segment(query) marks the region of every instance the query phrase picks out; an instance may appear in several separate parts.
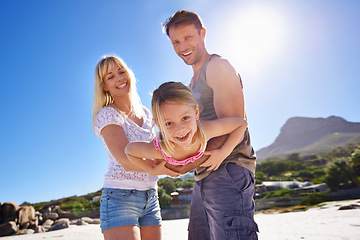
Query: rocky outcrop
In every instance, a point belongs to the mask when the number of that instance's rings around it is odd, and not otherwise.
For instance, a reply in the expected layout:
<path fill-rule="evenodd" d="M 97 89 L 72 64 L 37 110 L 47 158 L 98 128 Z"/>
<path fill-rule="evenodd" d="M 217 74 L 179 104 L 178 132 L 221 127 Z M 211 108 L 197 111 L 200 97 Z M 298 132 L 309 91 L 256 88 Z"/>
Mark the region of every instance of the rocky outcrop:
<path fill-rule="evenodd" d="M 256 153 L 259 160 L 283 154 L 287 154 L 297 152 L 303 152 L 307 154 L 314 153 L 314 150 L 319 151 L 327 151 L 335 148 L 340 145 L 360 140 L 360 123 L 354 122 L 349 122 L 340 117 L 335 116 L 331 116 L 327 118 L 317 118 L 295 117 L 288 119 L 281 129 L 280 133 L 274 142 L 270 145 L 257 151 Z"/>
<path fill-rule="evenodd" d="M 100 220 L 87 217 L 81 218 L 76 218 L 73 213 L 67 213 L 70 218 L 64 217 L 66 213 L 59 211 L 58 206 L 53 206 L 44 208 L 39 212 L 35 211 L 34 207 L 30 206 L 19 206 L 16 204 L 11 202 L 7 202 L 3 204 L 0 203 L 0 236 L 7 236 L 15 234 L 17 235 L 28 234 L 40 233 L 48 231 L 53 231 L 68 228 L 71 224 L 75 225 L 98 224 L 100 223 Z"/>
<path fill-rule="evenodd" d="M 17 213 L 18 219 L 18 224 L 20 229 L 25 229 L 29 228 L 31 229 L 35 229 L 38 224 L 39 219 L 36 219 L 34 207 L 30 206 L 24 206 L 20 208 Z"/>
<path fill-rule="evenodd" d="M 1 207 L 1 212 L 0 223 L 3 223 L 13 221 L 15 222 L 17 217 L 17 212 L 19 208 L 19 207 L 16 203 L 10 202 L 5 202 Z"/>
<path fill-rule="evenodd" d="M 10 221 L 5 223 L 4 223 L 0 225 L 0 236 L 6 236 L 11 235 L 17 232 L 19 229 L 14 221 Z"/>

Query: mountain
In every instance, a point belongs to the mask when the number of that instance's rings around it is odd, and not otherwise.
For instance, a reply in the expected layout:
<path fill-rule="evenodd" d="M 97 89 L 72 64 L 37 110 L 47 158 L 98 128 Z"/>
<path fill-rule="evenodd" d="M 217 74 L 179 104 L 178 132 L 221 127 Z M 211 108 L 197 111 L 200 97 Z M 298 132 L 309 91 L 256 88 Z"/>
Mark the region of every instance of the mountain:
<path fill-rule="evenodd" d="M 344 146 L 350 143 L 356 143 L 360 142 L 360 123 L 353 122 L 349 122 L 340 117 L 335 116 L 331 116 L 327 118 L 317 118 L 295 117 L 288 119 L 281 129 L 279 135 L 273 143 L 267 147 L 261 149 L 256 152 L 259 160 L 260 161 L 273 156 L 284 155 L 292 153 L 309 154 L 324 153 L 332 150 L 339 146 Z"/>

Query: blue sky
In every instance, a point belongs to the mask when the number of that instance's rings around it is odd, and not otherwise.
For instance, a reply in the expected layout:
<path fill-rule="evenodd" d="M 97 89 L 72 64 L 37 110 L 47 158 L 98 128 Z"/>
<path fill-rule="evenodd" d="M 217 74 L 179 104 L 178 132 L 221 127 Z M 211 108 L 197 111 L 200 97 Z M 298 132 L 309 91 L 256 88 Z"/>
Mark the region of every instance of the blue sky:
<path fill-rule="evenodd" d="M 255 150 L 268 146 L 273 142 L 288 118 L 296 116 L 317 117 L 340 116 L 351 122 L 360 122 L 360 78 L 360 2 L 355 0 L 343 1 L 321 0 L 295 1 L 191 0 L 117 1 L 113 0 L 95 1 L 76 0 L 30 1 L 13 0 L 0 2 L 0 64 L 1 78 L 0 99 L 1 109 L 0 128 L 2 135 L 0 142 L 1 160 L 0 177 L 1 185 L 0 202 L 12 201 L 20 204 L 25 201 L 34 203 L 93 192 L 101 188 L 108 161 L 102 142 L 92 133 L 92 108 L 94 67 L 101 56 L 108 53 L 115 53 L 123 58 L 135 73 L 141 98 L 144 105 L 150 107 L 151 92 L 164 81 L 181 81 L 188 84 L 192 74 L 191 67 L 187 66 L 176 56 L 168 39 L 162 32 L 161 23 L 177 10 L 184 9 L 197 12 L 202 18 L 207 29 L 206 45 L 209 52 L 221 54 L 232 62 L 243 78 L 247 113 L 250 131 Z"/>

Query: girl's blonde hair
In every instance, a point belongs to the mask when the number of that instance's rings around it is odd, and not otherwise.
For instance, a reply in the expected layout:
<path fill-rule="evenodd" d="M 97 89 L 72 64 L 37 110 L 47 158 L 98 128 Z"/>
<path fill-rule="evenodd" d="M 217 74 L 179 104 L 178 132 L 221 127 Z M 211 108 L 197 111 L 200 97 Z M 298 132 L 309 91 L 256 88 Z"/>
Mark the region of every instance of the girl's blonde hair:
<path fill-rule="evenodd" d="M 130 68 L 126 64 L 123 59 L 115 55 L 104 55 L 97 64 L 95 68 L 94 93 L 93 102 L 93 131 L 94 129 L 96 115 L 102 108 L 107 106 L 114 102 L 113 97 L 109 91 L 104 91 L 104 78 L 110 66 L 115 63 L 119 66 L 124 68 L 130 76 L 130 91 L 131 111 L 139 118 L 143 116 L 144 111 L 142 107 L 141 101 L 136 88 L 136 79 L 134 74 Z M 119 111 L 121 114 L 126 115 L 125 114 Z"/>
<path fill-rule="evenodd" d="M 169 139 L 164 128 L 165 126 L 165 122 L 160 109 L 162 103 L 166 101 L 172 101 L 190 106 L 196 109 L 197 103 L 190 89 L 183 84 L 179 82 L 166 82 L 159 86 L 153 93 L 151 104 L 154 122 L 158 127 L 160 131 L 159 136 L 163 151 L 167 154 L 170 155 L 174 153 L 174 144 L 167 139 Z M 206 136 L 204 131 L 201 125 L 198 120 L 197 125 L 197 130 L 196 134 L 200 134 L 201 144 L 200 150 L 205 150 L 206 144 Z"/>

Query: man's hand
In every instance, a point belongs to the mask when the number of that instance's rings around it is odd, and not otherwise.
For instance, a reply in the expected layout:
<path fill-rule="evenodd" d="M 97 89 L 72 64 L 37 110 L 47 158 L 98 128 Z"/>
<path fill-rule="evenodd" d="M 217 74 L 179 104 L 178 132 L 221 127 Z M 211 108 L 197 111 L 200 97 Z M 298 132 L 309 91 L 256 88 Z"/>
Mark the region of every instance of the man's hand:
<path fill-rule="evenodd" d="M 154 165 L 153 164 L 153 169 L 151 173 L 151 174 L 155 176 L 158 175 L 167 175 L 173 177 L 179 177 L 180 175 L 180 173 L 172 170 L 168 168 L 165 166 L 166 162 L 167 161 L 161 160 L 157 160 L 153 161 Z"/>
<path fill-rule="evenodd" d="M 168 168 L 174 171 L 179 173 L 184 174 L 192 170 L 195 170 L 196 168 L 204 163 L 207 163 L 208 158 L 209 160 L 209 155 L 204 154 L 201 158 L 197 159 L 195 162 L 186 164 L 187 165 L 174 165 L 167 163 L 164 165 Z M 224 136 L 217 137 L 212 139 L 207 143 L 206 152 L 211 153 L 212 150 L 218 149 L 222 147 L 228 137 L 228 135 L 224 135 Z M 219 165 L 220 165 L 224 159 L 215 159 L 217 158 L 216 153 L 213 152 L 211 158 L 211 163 L 205 166 L 213 166 L 215 162 L 219 162 L 218 166 Z M 215 166 L 217 170 L 217 165 Z"/>

